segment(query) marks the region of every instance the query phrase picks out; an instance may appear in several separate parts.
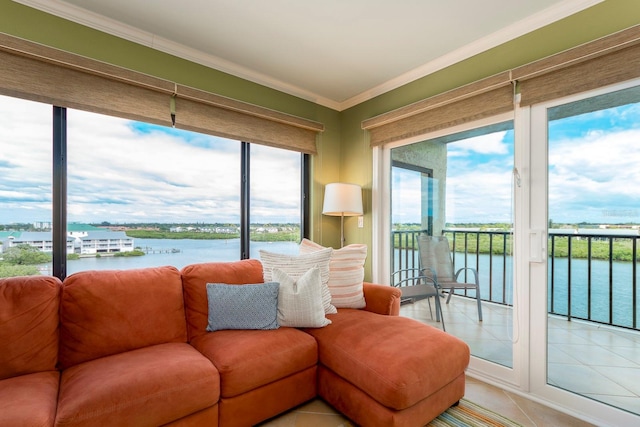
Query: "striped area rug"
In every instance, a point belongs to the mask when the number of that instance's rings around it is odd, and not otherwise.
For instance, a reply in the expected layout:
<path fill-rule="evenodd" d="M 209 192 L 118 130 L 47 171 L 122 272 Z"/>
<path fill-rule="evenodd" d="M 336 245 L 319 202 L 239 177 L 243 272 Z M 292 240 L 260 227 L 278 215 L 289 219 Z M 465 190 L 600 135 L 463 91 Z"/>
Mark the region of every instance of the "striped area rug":
<path fill-rule="evenodd" d="M 435 419 L 429 423 L 427 427 L 522 427 L 521 425 L 498 414 L 465 399 L 461 399 L 459 405 L 450 408 Z"/>

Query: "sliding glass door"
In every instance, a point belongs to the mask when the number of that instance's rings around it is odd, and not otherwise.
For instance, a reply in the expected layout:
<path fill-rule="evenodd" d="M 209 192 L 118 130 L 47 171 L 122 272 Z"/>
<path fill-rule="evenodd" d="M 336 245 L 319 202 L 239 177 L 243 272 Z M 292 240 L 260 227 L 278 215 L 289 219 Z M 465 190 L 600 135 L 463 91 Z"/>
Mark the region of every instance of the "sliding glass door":
<path fill-rule="evenodd" d="M 484 360 L 510 368 L 513 367 L 513 260 L 512 256 L 514 139 L 513 120 L 506 120 L 459 131 L 392 148 L 390 152 L 391 236 L 391 271 L 421 267 L 417 240 L 419 235 L 446 236 L 450 247 L 454 271 L 462 268 L 475 269 L 478 274 L 482 301 L 483 321 L 479 319 L 475 290 L 456 290 L 449 301 L 446 291 L 442 300 L 444 321 L 448 332 L 459 337 L 469 344 L 473 355 Z M 404 314 L 440 327 L 430 314 L 428 299 L 402 309 Z M 472 274 L 466 269 L 459 277 L 459 281 L 472 280 Z"/>
<path fill-rule="evenodd" d="M 640 229 L 640 88 L 637 84 L 596 92 L 532 108 L 531 168 L 532 172 L 531 216 L 534 240 L 531 266 L 533 349 L 539 349 L 538 357 L 532 358 L 533 388 L 539 393 L 570 408 L 575 407 L 584 411 L 586 398 L 591 402 L 587 407 L 599 415 L 616 407 L 634 415 L 640 414 L 640 387 L 637 379 L 640 374 L 640 273 L 638 269 Z M 612 412 L 606 419 L 625 416 Z"/>
<path fill-rule="evenodd" d="M 455 268 L 470 267 L 478 269 L 484 319 L 479 322 L 472 292 L 457 291 L 448 305 L 442 300 L 446 331 L 468 342 L 473 356 L 468 374 L 524 393 L 558 409 L 612 425 L 635 425 L 640 414 L 640 357 L 640 133 L 640 80 L 619 85 L 527 107 L 516 106 L 514 117 L 445 130 L 406 141 L 391 143 L 374 152 L 374 169 L 380 176 L 373 207 L 381 212 L 377 221 L 385 226 L 378 235 L 388 259 L 378 271 L 378 280 L 394 282 L 390 275 L 394 270 L 421 266 L 416 236 L 423 234 L 449 238 Z M 401 314 L 442 329 L 426 300 L 403 303 Z"/>

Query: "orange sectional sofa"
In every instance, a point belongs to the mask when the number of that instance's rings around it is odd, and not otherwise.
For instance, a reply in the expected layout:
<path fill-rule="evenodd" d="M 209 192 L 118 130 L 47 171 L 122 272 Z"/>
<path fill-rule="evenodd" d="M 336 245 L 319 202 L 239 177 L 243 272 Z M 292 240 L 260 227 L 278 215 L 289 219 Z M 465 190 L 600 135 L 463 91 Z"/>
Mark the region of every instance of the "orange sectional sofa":
<path fill-rule="evenodd" d="M 195 264 L 178 271 L 173 266 L 119 271 L 92 271 L 73 274 L 61 282 L 53 277 L 38 276 L 0 279 L 0 425 L 41 426 L 93 426 L 97 425 L 158 426 L 249 426 L 264 421 L 315 397 L 319 396 L 361 426 L 423 426 L 464 396 L 464 373 L 469 361 L 469 347 L 460 340 L 436 329 L 399 315 L 400 290 L 391 287 L 364 283 L 365 309 L 339 309 L 337 314 L 326 315 L 333 323 L 322 328 L 281 328 L 269 330 L 228 330 L 207 332 L 207 283 L 246 284 L 263 283 L 263 269 L 260 260 L 245 260 L 236 262 Z"/>

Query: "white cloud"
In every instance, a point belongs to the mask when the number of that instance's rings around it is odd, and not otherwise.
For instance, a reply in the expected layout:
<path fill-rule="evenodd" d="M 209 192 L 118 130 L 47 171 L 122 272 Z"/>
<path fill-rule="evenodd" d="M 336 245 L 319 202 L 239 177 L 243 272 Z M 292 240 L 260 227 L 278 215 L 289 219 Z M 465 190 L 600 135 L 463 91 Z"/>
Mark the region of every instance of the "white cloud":
<path fill-rule="evenodd" d="M 172 131 L 141 132 L 127 121 L 78 111 L 68 111 L 69 221 L 238 222 L 240 189 L 239 143 L 204 135 L 188 140 Z M 609 222 L 633 220 L 639 222 L 640 218 L 611 217 L 611 212 L 627 213 L 640 211 L 640 129 L 611 130 L 602 125 L 584 136 L 553 141 L 549 154 L 549 192 L 550 218 L 558 222 Z M 52 106 L 0 96 L 0 223 L 45 220 L 51 218 Z M 449 164 L 446 200 L 447 222 L 510 221 L 512 205 L 512 165 L 508 143 L 504 143 L 505 132 L 497 132 L 449 144 Z M 253 222 L 298 221 L 300 154 L 253 145 L 251 170 Z M 406 185 L 393 195 L 394 222 L 419 222 L 420 192 L 417 186 Z M 624 115 L 638 115 L 638 109 L 627 109 Z M 602 112 L 591 116 L 602 118 Z"/>
<path fill-rule="evenodd" d="M 507 131 L 501 131 L 469 138 L 449 144 L 448 155 L 454 157 L 461 156 L 465 156 L 471 153 L 495 155 L 506 155 L 509 151 L 509 145 L 503 141 Z"/>
<path fill-rule="evenodd" d="M 628 212 L 640 210 L 640 195 L 638 191 L 640 187 L 640 130 L 634 129 L 616 132 L 590 132 L 586 138 L 565 139 L 553 142 L 549 151 L 549 191 L 550 217 L 556 222 L 577 222 L 584 221 L 593 222 L 640 221 L 640 218 L 624 218 L 624 214 L 617 219 L 605 215 L 606 212 Z"/>
<path fill-rule="evenodd" d="M 161 129 L 120 119 L 69 109 L 68 114 L 68 220 L 82 222 L 238 222 L 240 213 L 240 142 L 206 135 L 186 134 L 170 129 Z M 0 96 L 0 125 L 4 129 L 0 137 L 0 223 L 29 222 L 51 218 L 52 146 L 52 107 Z M 256 201 L 255 217 L 276 222 L 299 220 L 299 154 L 293 153 L 298 162 L 292 162 L 290 153 L 275 149 L 253 145 L 256 159 L 252 165 L 252 191 Z M 47 203 L 32 201 L 46 198 Z"/>

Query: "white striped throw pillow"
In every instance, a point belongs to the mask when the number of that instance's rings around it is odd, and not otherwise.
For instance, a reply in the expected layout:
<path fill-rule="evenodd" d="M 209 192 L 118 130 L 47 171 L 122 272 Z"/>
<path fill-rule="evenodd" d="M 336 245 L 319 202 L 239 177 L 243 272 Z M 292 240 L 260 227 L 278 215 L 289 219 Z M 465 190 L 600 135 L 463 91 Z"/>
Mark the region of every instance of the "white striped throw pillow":
<path fill-rule="evenodd" d="M 363 291 L 364 265 L 367 255 L 367 246 L 364 244 L 351 244 L 339 249 L 334 249 L 331 255 L 329 263 L 329 277 L 328 284 L 332 305 L 338 308 L 364 308 L 366 304 Z M 299 246 L 299 254 L 308 254 L 328 249 L 320 245 L 307 239 L 303 239 Z"/>

